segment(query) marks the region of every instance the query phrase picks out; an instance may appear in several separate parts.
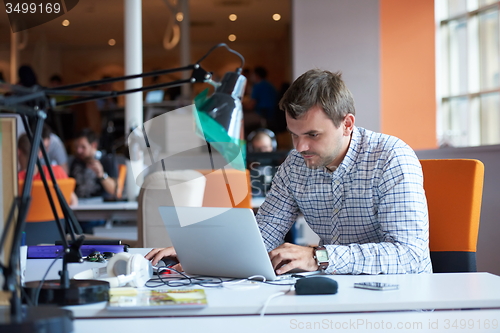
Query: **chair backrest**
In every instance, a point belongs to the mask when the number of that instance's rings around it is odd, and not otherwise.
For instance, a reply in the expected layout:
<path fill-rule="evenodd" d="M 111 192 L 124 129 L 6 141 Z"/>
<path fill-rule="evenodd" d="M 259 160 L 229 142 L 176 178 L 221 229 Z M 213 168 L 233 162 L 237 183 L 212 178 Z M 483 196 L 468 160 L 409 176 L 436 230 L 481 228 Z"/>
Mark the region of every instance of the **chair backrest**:
<path fill-rule="evenodd" d="M 139 247 L 164 247 L 171 246 L 172 243 L 166 231 L 158 209 L 159 206 L 183 206 L 200 207 L 202 206 L 206 180 L 202 173 L 192 170 L 178 170 L 176 171 L 160 171 L 152 173 L 146 177 L 140 191 L 138 199 L 138 241 L 136 245 Z M 166 179 L 168 179 L 168 184 L 171 195 L 169 198 L 166 188 Z"/>
<path fill-rule="evenodd" d="M 25 222 L 36 222 L 53 221 L 54 217 L 42 180 L 34 180 L 31 193 L 31 205 Z M 64 179 L 58 179 L 57 183 L 67 203 L 69 203 L 71 198 L 71 193 L 74 192 L 76 181 L 74 178 L 68 178 Z M 64 218 L 60 205 L 51 181 L 48 181 L 50 192 L 55 204 L 57 213 L 59 218 Z M 24 180 L 19 180 L 19 192 L 20 194 L 24 186 Z"/>
<path fill-rule="evenodd" d="M 119 164 L 118 167 L 117 187 L 116 190 L 116 197 L 117 199 L 121 199 L 123 194 L 124 187 L 127 171 L 127 166 L 124 164 Z"/>
<path fill-rule="evenodd" d="M 234 169 L 229 169 L 223 170 L 219 169 L 215 171 L 211 170 L 203 169 L 198 171 L 202 173 L 206 179 L 206 185 L 203 203 L 203 207 L 226 207 L 247 208 L 252 208 L 251 201 L 252 197 L 250 181 L 250 175 L 249 170 L 242 171 Z M 225 177 L 227 179 L 228 187 Z"/>
<path fill-rule="evenodd" d="M 484 164 L 478 160 L 464 159 L 442 159 L 440 160 L 420 160 L 422 166 L 424 179 L 424 187 L 427 199 L 429 214 L 429 242 L 433 272 L 471 272 L 476 271 L 476 254 L 484 176 Z"/>
<path fill-rule="evenodd" d="M 158 210 L 158 206 L 172 206 L 213 207 L 233 207 L 222 171 L 202 170 L 181 170 L 177 171 L 159 171 L 147 176 L 139 193 L 138 224 L 138 247 L 166 247 L 172 244 L 163 224 L 163 221 Z M 241 171 L 230 169 L 224 173 L 228 180 L 233 200 L 238 208 L 251 208 L 251 195 L 248 171 Z M 170 190 L 173 194 L 173 198 L 168 198 L 165 191 L 165 172 L 169 180 Z"/>

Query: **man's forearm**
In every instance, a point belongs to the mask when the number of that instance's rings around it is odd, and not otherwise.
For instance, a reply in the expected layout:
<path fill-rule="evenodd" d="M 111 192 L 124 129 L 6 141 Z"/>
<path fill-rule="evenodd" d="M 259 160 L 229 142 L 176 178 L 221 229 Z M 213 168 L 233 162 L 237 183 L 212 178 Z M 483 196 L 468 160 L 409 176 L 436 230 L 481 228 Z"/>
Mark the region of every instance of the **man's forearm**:
<path fill-rule="evenodd" d="M 352 244 L 343 246 L 339 245 L 327 245 L 325 246 L 329 254 L 329 266 L 326 273 L 339 274 L 398 274 L 421 273 L 431 273 L 433 269 L 425 264 L 430 262 L 428 258 L 429 253 L 425 246 L 420 247 L 416 246 L 411 247 L 398 243 L 382 242 L 380 243 Z"/>
<path fill-rule="evenodd" d="M 100 180 L 101 184 L 106 192 L 109 194 L 114 195 L 116 190 L 116 180 L 110 177 L 105 178 L 107 179 L 102 179 Z"/>

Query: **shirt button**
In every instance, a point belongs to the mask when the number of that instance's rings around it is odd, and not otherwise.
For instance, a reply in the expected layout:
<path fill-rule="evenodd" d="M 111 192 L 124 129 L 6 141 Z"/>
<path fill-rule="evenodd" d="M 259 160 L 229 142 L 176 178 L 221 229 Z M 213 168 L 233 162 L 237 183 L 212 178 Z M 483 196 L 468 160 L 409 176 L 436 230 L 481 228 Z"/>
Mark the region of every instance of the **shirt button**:
<path fill-rule="evenodd" d="M 340 185 L 340 181 L 336 180 L 335 183 L 336 185 Z"/>
<path fill-rule="evenodd" d="M 337 213 L 339 210 L 340 209 L 336 209 L 335 208 L 334 213 Z"/>

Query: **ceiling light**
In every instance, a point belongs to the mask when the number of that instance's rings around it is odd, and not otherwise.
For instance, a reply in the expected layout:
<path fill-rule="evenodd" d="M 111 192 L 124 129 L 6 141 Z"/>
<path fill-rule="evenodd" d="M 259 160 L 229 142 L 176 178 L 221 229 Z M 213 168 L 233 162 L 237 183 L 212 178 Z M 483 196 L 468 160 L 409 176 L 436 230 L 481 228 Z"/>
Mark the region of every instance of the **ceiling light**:
<path fill-rule="evenodd" d="M 279 21 L 281 19 L 281 15 L 277 13 L 275 14 L 273 14 L 272 18 L 274 19 L 272 20 Z"/>
<path fill-rule="evenodd" d="M 178 12 L 176 15 L 176 19 L 178 22 L 182 22 L 183 20 L 183 14 L 182 12 Z"/>
<path fill-rule="evenodd" d="M 66 27 L 70 25 L 70 21 L 66 19 L 62 21 L 62 25 Z"/>
<path fill-rule="evenodd" d="M 229 16 L 229 20 L 232 21 L 236 21 L 237 19 L 237 15 L 235 14 L 230 14 Z"/>
<path fill-rule="evenodd" d="M 235 34 L 231 34 L 228 36 L 228 40 L 232 42 L 234 42 L 236 40 L 236 36 Z"/>
<path fill-rule="evenodd" d="M 110 46 L 114 46 L 116 43 L 115 39 L 109 39 L 108 43 Z"/>

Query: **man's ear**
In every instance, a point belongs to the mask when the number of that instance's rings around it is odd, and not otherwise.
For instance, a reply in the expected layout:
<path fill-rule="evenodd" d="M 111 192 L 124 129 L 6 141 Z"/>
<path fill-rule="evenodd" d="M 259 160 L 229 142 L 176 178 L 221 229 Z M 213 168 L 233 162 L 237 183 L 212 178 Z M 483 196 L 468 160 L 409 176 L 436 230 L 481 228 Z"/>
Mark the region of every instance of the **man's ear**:
<path fill-rule="evenodd" d="M 98 146 L 98 142 L 96 141 L 94 142 L 92 142 L 91 145 L 92 148 L 97 150 Z"/>
<path fill-rule="evenodd" d="M 350 136 L 353 130 L 355 122 L 355 117 L 354 115 L 349 113 L 349 114 L 346 115 L 343 122 L 344 129 L 344 133 L 342 133 L 346 136 Z"/>

